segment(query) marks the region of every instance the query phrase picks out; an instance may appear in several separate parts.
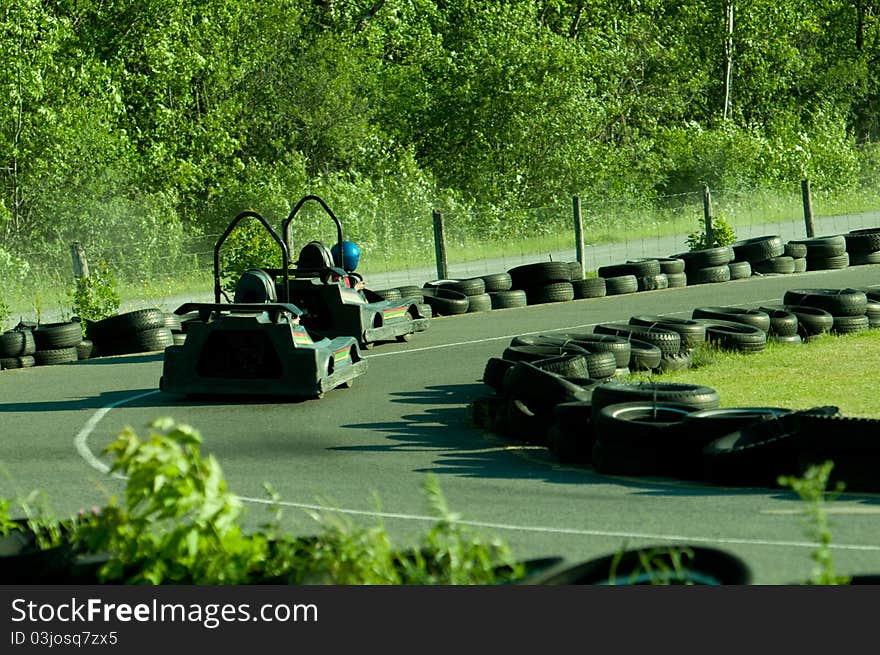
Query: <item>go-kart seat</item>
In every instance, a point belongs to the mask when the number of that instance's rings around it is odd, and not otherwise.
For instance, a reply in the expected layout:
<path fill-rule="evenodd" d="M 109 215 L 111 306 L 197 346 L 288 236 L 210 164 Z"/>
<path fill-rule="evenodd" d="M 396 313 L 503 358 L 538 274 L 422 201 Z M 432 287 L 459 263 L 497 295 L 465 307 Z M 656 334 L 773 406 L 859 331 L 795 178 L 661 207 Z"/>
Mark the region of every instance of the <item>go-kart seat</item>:
<path fill-rule="evenodd" d="M 311 277 L 320 276 L 326 273 L 328 269 L 333 268 L 334 264 L 330 249 L 322 242 L 318 241 L 313 241 L 306 244 L 301 250 L 296 265 L 296 275 L 300 277 Z"/>
<path fill-rule="evenodd" d="M 236 284 L 233 303 L 248 303 L 277 302 L 277 297 L 275 281 L 266 271 L 259 269 L 249 269 L 243 273 Z"/>

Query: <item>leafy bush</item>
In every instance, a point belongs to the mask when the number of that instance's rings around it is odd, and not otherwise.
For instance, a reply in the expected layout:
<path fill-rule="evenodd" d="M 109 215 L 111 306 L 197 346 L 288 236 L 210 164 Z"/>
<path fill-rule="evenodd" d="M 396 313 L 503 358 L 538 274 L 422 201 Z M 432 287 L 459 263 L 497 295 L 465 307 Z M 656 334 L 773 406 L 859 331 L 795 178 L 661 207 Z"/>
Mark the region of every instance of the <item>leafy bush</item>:
<path fill-rule="evenodd" d="M 85 321 L 98 321 L 118 313 L 120 305 L 120 298 L 115 289 L 115 281 L 113 273 L 105 262 L 101 262 L 96 269 L 91 272 L 90 276 L 77 278 L 74 289 L 69 294 L 72 301 L 72 309 L 75 315 L 81 318 L 85 327 Z"/>
<path fill-rule="evenodd" d="M 699 218 L 699 229 L 689 234 L 687 238 L 688 249 L 692 251 L 721 246 L 732 245 L 736 240 L 736 238 L 734 230 L 721 215 L 712 217 L 712 234 L 711 243 L 707 234 L 705 217 Z"/>
<path fill-rule="evenodd" d="M 368 527 L 357 527 L 338 511 L 311 512 L 324 531 L 313 537 L 297 537 L 283 533 L 278 524 L 280 512 L 257 532 L 245 532 L 241 525 L 243 503 L 229 491 L 220 466 L 213 456 L 201 457 L 199 447 L 203 439 L 196 429 L 164 417 L 149 424 L 150 434 L 144 441 L 130 428 L 124 429 L 104 451 L 115 458 L 111 470 L 128 480 L 122 501 L 112 498 L 102 509 L 80 517 L 73 538 L 81 551 L 110 554 L 100 573 L 104 581 L 155 584 L 246 584 L 260 582 L 331 584 L 489 584 L 513 579 L 523 574 L 523 566 L 514 562 L 509 549 L 502 542 L 473 535 L 447 507 L 435 477 L 428 477 L 425 489 L 437 521 L 415 549 L 396 549 L 381 523 Z"/>

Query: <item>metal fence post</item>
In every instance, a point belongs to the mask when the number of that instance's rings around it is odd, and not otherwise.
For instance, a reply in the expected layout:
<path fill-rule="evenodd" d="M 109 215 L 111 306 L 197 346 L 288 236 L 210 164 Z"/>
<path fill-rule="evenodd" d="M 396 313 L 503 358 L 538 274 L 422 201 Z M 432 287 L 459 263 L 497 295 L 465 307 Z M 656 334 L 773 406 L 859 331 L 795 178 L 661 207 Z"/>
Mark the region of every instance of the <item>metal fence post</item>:
<path fill-rule="evenodd" d="M 703 189 L 704 221 L 705 223 L 706 248 L 714 247 L 715 243 L 712 224 L 711 197 L 709 186 L 704 184 Z"/>
<path fill-rule="evenodd" d="M 88 265 L 84 248 L 77 242 L 70 245 L 74 276 L 77 278 L 89 278 L 89 272 Z"/>
<path fill-rule="evenodd" d="M 809 180 L 807 179 L 802 179 L 801 185 L 805 226 L 807 238 L 813 238 L 814 236 L 813 213 Z"/>
<path fill-rule="evenodd" d="M 435 209 L 432 211 L 435 249 L 436 267 L 438 279 L 448 279 L 448 269 L 446 253 L 444 225 L 442 213 Z"/>
<path fill-rule="evenodd" d="M 573 211 L 575 238 L 576 254 L 576 258 L 580 266 L 581 275 L 583 276 L 586 270 L 585 263 L 584 238 L 583 225 L 580 200 L 579 196 L 573 196 L 572 200 L 573 204 Z"/>

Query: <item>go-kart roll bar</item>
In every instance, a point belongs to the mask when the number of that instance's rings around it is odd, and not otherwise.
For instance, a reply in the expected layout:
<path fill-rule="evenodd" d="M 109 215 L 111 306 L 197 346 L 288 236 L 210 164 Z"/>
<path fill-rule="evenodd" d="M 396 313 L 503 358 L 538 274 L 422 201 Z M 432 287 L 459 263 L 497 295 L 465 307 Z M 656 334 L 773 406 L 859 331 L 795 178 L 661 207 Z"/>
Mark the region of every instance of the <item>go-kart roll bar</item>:
<path fill-rule="evenodd" d="M 341 222 L 339 220 L 326 203 L 318 195 L 306 195 L 299 201 L 285 220 L 282 225 L 284 241 L 289 247 L 289 226 L 295 216 L 304 204 L 309 200 L 313 200 L 319 203 L 335 223 L 337 230 L 337 238 L 340 261 L 334 263 L 344 270 L 346 270 L 344 266 L 344 255 L 342 247 L 343 233 Z"/>
<path fill-rule="evenodd" d="M 214 249 L 214 298 L 216 305 L 221 302 L 220 262 L 219 257 L 220 248 L 228 236 L 242 219 L 250 217 L 255 218 L 262 224 L 280 247 L 282 252 L 282 268 L 284 281 L 282 302 L 287 302 L 289 291 L 289 253 L 286 241 L 282 240 L 276 232 L 261 215 L 251 210 L 247 210 L 238 214 L 227 227 L 216 243 Z"/>

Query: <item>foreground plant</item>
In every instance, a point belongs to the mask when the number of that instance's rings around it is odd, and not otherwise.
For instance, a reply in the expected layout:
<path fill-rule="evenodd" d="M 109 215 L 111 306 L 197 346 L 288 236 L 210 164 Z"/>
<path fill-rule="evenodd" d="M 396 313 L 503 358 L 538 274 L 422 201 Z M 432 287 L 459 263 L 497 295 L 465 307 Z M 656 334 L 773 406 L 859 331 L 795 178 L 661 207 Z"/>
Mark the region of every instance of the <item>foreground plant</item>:
<path fill-rule="evenodd" d="M 200 456 L 201 434 L 192 427 L 164 417 L 149 424 L 150 435 L 144 440 L 128 427 L 104 451 L 115 458 L 110 471 L 125 476 L 127 483 L 122 501 L 112 497 L 106 506 L 79 518 L 73 538 L 80 552 L 107 554 L 100 571 L 102 581 L 153 584 L 248 584 L 261 582 L 327 584 L 488 584 L 510 581 L 523 575 L 523 566 L 514 562 L 509 549 L 500 541 L 475 535 L 448 509 L 436 478 L 429 476 L 424 486 L 436 521 L 413 550 L 396 548 L 380 521 L 369 527 L 357 526 L 340 511 L 310 512 L 323 530 L 313 537 L 299 537 L 282 532 L 280 524 L 280 498 L 267 485 L 275 512 L 273 518 L 258 531 L 246 532 L 241 525 L 244 509 L 240 500 L 229 491 L 220 466 L 213 456 Z"/>
<path fill-rule="evenodd" d="M 847 584 L 851 579 L 847 576 L 840 576 L 835 573 L 831 546 L 832 536 L 827 511 L 828 506 L 844 489 L 843 483 L 838 482 L 830 493 L 826 491 L 833 466 L 833 461 L 826 461 L 821 464 L 810 466 L 801 477 L 791 476 L 779 476 L 778 481 L 781 486 L 791 488 L 805 504 L 805 522 L 807 533 L 818 545 L 810 557 L 814 563 L 808 583 L 815 585 L 832 585 Z"/>

